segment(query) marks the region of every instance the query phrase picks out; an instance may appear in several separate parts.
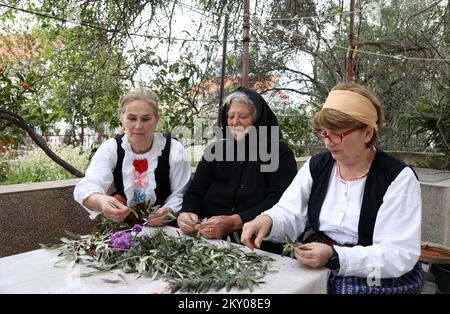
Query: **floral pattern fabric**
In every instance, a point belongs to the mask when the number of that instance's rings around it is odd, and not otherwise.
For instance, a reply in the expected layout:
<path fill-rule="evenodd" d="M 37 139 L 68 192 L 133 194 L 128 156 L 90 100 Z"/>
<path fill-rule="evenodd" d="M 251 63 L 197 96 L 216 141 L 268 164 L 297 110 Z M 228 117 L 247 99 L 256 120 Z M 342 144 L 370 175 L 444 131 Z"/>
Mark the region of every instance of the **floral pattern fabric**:
<path fill-rule="evenodd" d="M 147 173 L 148 167 L 148 159 L 135 159 L 133 162 L 133 166 L 135 170 L 135 173 L 133 178 L 135 189 L 133 193 L 133 197 L 132 201 L 136 204 L 145 203 L 146 198 L 145 195 L 145 188 L 148 183 L 148 177 Z"/>
<path fill-rule="evenodd" d="M 128 206 L 134 206 L 147 203 L 154 204 L 156 201 L 155 187 L 156 189 L 155 173 L 156 167 L 157 169 L 158 158 L 162 153 L 166 141 L 165 137 L 158 133 L 155 133 L 152 149 L 144 154 L 138 154 L 133 152 L 126 136 L 123 137 L 122 147 L 124 148 L 125 152 L 123 172 L 125 190 L 124 191 L 128 200 Z M 129 166 L 125 166 L 127 163 Z M 128 183 L 125 182 L 127 179 Z"/>
<path fill-rule="evenodd" d="M 125 152 L 122 170 L 125 199 L 120 200 L 124 205 L 132 207 L 139 203 L 132 204 L 136 201 L 143 202 L 151 206 L 156 202 L 156 188 L 155 171 L 158 165 L 158 159 L 161 155 L 166 143 L 166 138 L 160 133 L 155 133 L 151 150 L 143 154 L 134 153 L 125 134 L 122 140 L 122 147 Z M 117 163 L 117 141 L 113 137 L 102 144 L 94 155 L 84 177 L 76 185 L 74 191 L 74 198 L 90 215 L 90 219 L 94 219 L 101 213 L 98 211 L 91 210 L 83 205 L 85 199 L 94 193 L 107 195 L 113 181 L 113 171 Z M 175 212 L 180 211 L 184 191 L 185 191 L 189 183 L 191 176 L 191 171 L 186 150 L 179 142 L 173 140 L 171 145 L 170 156 L 169 155 L 171 193 L 165 202 L 164 207 L 169 207 Z M 135 201 L 133 201 L 133 195 L 137 195 Z"/>

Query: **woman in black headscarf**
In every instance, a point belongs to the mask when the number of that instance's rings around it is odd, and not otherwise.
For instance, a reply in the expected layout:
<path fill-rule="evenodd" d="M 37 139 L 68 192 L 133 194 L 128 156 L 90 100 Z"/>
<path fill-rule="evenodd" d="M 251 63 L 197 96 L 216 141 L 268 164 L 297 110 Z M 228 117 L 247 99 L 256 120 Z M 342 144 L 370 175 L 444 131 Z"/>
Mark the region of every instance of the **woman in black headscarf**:
<path fill-rule="evenodd" d="M 264 99 L 257 93 L 246 88 L 240 87 L 225 99 L 221 117 L 224 138 L 206 149 L 202 159 L 198 164 L 194 178 L 188 190 L 184 196 L 182 208 L 178 217 L 178 225 L 185 234 L 199 233 L 206 238 L 223 238 L 235 232 L 240 232 L 244 223 L 251 220 L 264 211 L 276 204 L 297 173 L 295 158 L 291 150 L 281 141 L 281 135 L 276 117 Z M 261 249 L 277 253 L 281 253 L 283 245 L 270 242 L 262 244 Z"/>

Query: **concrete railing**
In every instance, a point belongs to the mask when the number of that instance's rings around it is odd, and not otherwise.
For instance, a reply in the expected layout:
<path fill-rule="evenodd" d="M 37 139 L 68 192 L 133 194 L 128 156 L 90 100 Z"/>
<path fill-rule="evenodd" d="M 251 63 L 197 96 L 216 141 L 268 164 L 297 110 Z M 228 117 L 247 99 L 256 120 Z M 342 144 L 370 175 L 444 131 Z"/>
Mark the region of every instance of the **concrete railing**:
<path fill-rule="evenodd" d="M 71 180 L 53 181 L 27 184 L 7 185 L 0 185 L 0 257 L 25 252 L 39 248 L 39 243 L 48 244 L 55 243 L 64 233 L 65 229 L 82 234 L 91 232 L 94 227 L 85 210 L 73 200 L 73 189 L 78 179 Z"/>
<path fill-rule="evenodd" d="M 85 210 L 73 200 L 73 189 L 79 179 L 15 185 L 0 185 L 0 257 L 19 253 L 39 248 L 39 243 L 53 243 L 64 234 L 65 229 L 81 234 L 90 232 L 94 227 Z M 450 246 L 450 172 L 429 169 L 415 168 L 421 182 L 423 207 L 422 224 L 422 240 Z M 307 158 L 297 158 L 298 168 L 302 165 Z"/>

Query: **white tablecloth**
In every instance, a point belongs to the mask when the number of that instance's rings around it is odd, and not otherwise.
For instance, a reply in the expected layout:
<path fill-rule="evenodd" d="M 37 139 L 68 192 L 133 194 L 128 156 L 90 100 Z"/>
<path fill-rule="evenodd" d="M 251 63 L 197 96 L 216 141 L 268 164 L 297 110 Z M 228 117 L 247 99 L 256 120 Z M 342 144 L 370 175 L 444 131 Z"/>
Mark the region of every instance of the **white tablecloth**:
<path fill-rule="evenodd" d="M 0 293 L 126 293 L 156 293 L 164 291 L 168 284 L 163 281 L 144 277 L 136 279 L 137 273 L 127 274 L 118 269 L 104 274 L 87 277 L 80 277 L 80 273 L 87 273 L 96 269 L 77 264 L 73 267 L 54 267 L 55 262 L 61 258 L 56 255 L 60 252 L 56 250 L 41 249 L 6 257 L 0 258 Z M 253 293 L 270 294 L 317 293 L 326 293 L 326 284 L 329 273 L 328 269 L 312 269 L 299 263 L 294 259 L 256 250 L 258 254 L 271 256 L 274 260 L 271 265 L 278 272 L 270 273 L 263 278 L 265 282 L 254 289 Z M 101 279 L 121 280 L 119 273 L 126 277 L 126 282 L 116 283 L 107 283 Z M 168 234 L 176 234 L 176 229 L 171 227 L 163 227 Z M 250 290 L 242 290 L 234 288 L 230 293 L 250 293 Z M 224 288 L 218 292 L 214 290 L 210 293 L 226 293 Z M 223 245 L 225 241 L 214 240 L 218 245 Z"/>

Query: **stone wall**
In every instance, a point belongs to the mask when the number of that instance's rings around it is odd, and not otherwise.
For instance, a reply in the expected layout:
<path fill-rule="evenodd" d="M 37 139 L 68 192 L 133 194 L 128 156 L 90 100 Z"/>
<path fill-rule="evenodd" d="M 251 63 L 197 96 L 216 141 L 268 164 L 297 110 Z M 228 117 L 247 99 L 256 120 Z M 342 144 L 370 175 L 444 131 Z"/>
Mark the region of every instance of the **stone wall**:
<path fill-rule="evenodd" d="M 65 180 L 61 181 L 15 185 L 0 185 L 0 257 L 24 252 L 40 248 L 39 243 L 48 244 L 54 243 L 64 235 L 64 230 L 69 230 L 78 233 L 88 233 L 93 230 L 93 225 L 86 211 L 77 203 L 73 199 L 73 191 L 76 180 Z"/>
<path fill-rule="evenodd" d="M 446 184 L 424 183 L 421 182 L 421 188 L 423 209 L 422 216 L 422 241 L 431 242 L 441 244 L 450 247 L 450 179 Z"/>

